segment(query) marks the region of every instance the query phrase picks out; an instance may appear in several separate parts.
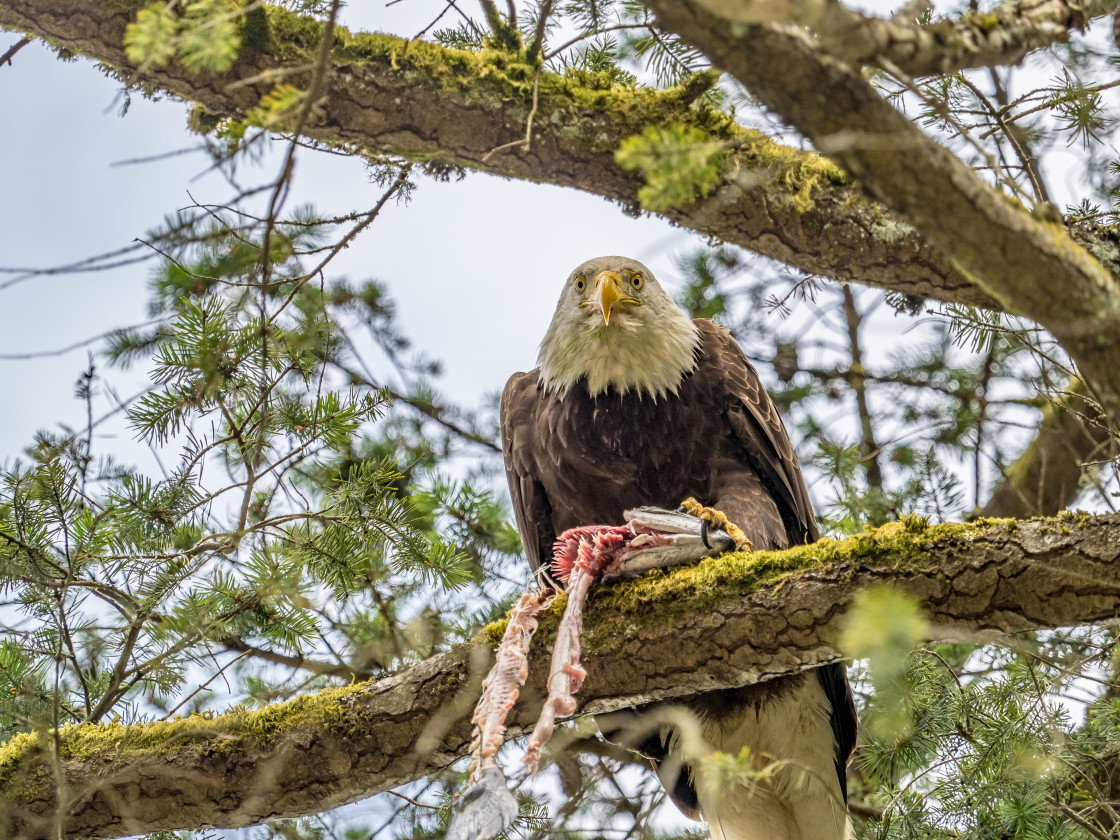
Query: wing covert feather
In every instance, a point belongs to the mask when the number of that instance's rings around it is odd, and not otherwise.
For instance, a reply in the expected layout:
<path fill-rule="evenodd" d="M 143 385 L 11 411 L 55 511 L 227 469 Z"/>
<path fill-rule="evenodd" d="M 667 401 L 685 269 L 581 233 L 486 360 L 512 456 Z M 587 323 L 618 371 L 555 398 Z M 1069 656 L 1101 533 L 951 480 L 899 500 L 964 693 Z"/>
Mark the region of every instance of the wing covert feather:
<path fill-rule="evenodd" d="M 732 433 L 775 497 L 784 520 L 792 544 L 811 542 L 819 538 L 819 532 L 808 493 L 796 455 L 778 411 L 754 369 L 728 331 L 708 321 L 698 321 L 706 347 L 712 355 L 723 378 L 728 400 L 727 414 Z"/>
<path fill-rule="evenodd" d="M 534 572 L 540 569 L 543 557 L 547 563 L 550 547 L 555 539 L 551 518 L 551 506 L 543 486 L 535 474 L 535 466 L 526 441 L 520 438 L 532 425 L 539 396 L 536 376 L 532 373 L 515 373 L 508 381 L 503 392 L 500 409 L 500 422 L 504 461 L 514 514 L 527 559 Z"/>

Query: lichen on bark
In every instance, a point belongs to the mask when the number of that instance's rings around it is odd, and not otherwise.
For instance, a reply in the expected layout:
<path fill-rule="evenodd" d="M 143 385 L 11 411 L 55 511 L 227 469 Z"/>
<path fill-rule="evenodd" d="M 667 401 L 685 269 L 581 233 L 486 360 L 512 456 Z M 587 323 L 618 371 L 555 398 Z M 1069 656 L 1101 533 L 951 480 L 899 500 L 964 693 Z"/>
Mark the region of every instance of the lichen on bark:
<path fill-rule="evenodd" d="M 574 187 L 637 210 L 641 178 L 624 171 L 613 159 L 620 142 L 651 125 L 694 125 L 729 147 L 729 183 L 699 201 L 663 212 L 669 221 L 788 263 L 806 273 L 894 289 L 906 294 L 989 306 L 993 302 L 965 280 L 943 256 L 914 232 L 902 240 L 887 242 L 872 235 L 868 219 L 892 217 L 862 195 L 824 159 L 736 127 L 728 115 L 710 107 L 690 86 L 661 91 L 613 85 L 604 73 L 542 74 L 531 143 L 524 148 L 526 119 L 531 107 L 535 68 L 520 54 L 489 50 L 476 53 L 448 50 L 433 44 L 337 30 L 325 91 L 305 132 L 311 139 L 377 154 L 392 154 L 437 165 L 484 171 L 508 177 Z M 91 57 L 119 70 L 121 78 L 201 104 L 211 114 L 240 120 L 274 88 L 279 70 L 285 83 L 304 84 L 311 73 L 310 48 L 320 23 L 279 9 L 259 9 L 247 16 L 242 31 L 243 51 L 229 72 L 219 75 L 193 74 L 173 62 L 136 79 L 123 51 L 124 31 L 141 2 L 77 0 L 62 5 L 45 0 L 12 0 L 0 5 L 0 26 L 46 38 L 59 49 Z M 487 158 L 498 145 L 516 144 Z"/>
<path fill-rule="evenodd" d="M 1031 629 L 1111 620 L 1120 610 L 1120 517 L 1068 513 L 1055 518 L 932 525 L 917 516 L 843 540 L 824 540 L 784 551 L 733 554 L 597 591 L 585 615 L 585 656 L 588 678 L 577 698 L 581 715 L 770 679 L 839 658 L 832 644 L 847 606 L 866 585 L 885 583 L 908 592 L 922 604 L 940 638 L 989 637 Z M 60 755 L 70 810 L 66 831 L 73 837 L 106 837 L 203 825 L 235 827 L 330 808 L 415 779 L 446 766 L 466 754 L 470 740 L 470 713 L 489 665 L 497 627 L 489 627 L 474 641 L 387 677 L 256 710 L 235 709 L 223 715 L 146 724 L 73 727 L 60 733 Z M 18 736 L 0 750 L 0 836 L 52 837 L 57 804 L 50 766 L 51 732 Z M 561 602 L 544 621 L 530 653 L 530 678 L 510 721 L 514 735 L 532 725 L 545 694 L 544 678 Z"/>

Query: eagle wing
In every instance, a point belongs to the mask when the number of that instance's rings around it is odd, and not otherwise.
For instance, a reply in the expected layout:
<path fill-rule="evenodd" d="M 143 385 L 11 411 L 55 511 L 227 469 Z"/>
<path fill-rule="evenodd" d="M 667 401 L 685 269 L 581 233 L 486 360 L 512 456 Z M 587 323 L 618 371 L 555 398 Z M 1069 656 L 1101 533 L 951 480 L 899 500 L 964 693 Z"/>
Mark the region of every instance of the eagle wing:
<path fill-rule="evenodd" d="M 742 455 L 756 471 L 776 503 L 791 545 L 815 541 L 819 534 L 806 485 L 792 445 L 777 409 L 755 371 L 736 342 L 727 330 L 707 320 L 697 320 L 705 350 L 722 381 L 728 424 Z"/>
<path fill-rule="evenodd" d="M 723 377 L 727 401 L 727 416 L 731 431 L 746 458 L 757 472 L 777 503 L 791 546 L 815 541 L 819 534 L 805 482 L 790 440 L 777 410 L 753 368 L 729 332 L 709 321 L 696 321 L 703 337 L 705 348 Z M 818 679 L 830 706 L 830 722 L 835 742 L 835 766 L 841 789 L 846 799 L 846 764 L 855 746 L 857 723 L 855 704 L 844 666 L 840 663 L 833 663 L 816 669 Z"/>
<path fill-rule="evenodd" d="M 537 401 L 538 378 L 535 372 L 526 373 L 520 372 L 514 374 L 507 383 L 501 399 L 500 418 L 504 460 L 514 513 L 526 556 L 533 571 L 537 572 L 549 558 L 541 556 L 556 539 L 552 524 L 551 506 L 543 485 L 535 477 L 531 464 L 527 458 L 527 442 L 521 438 L 533 425 L 533 414 Z"/>

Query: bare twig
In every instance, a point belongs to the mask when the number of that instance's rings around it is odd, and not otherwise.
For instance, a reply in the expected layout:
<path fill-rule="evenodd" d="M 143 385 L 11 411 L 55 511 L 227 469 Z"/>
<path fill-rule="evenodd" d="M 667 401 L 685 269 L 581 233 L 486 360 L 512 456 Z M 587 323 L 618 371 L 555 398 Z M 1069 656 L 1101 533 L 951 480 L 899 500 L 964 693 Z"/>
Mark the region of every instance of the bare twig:
<path fill-rule="evenodd" d="M 0 58 L 0 68 L 5 64 L 12 65 L 12 59 L 17 53 L 31 42 L 31 38 L 25 37 L 18 41 L 3 54 Z"/>
<path fill-rule="evenodd" d="M 525 136 L 522 140 L 514 141 L 493 148 L 482 157 L 481 162 L 486 163 L 495 153 L 518 146 L 527 151 L 531 145 L 531 136 L 534 118 L 538 109 L 538 101 L 539 83 L 542 67 L 538 67 L 534 80 L 532 106 L 527 119 Z"/>
<path fill-rule="evenodd" d="M 534 64 L 543 52 L 548 18 L 552 10 L 553 0 L 543 0 L 539 8 L 539 14 L 534 33 L 526 52 L 527 60 Z"/>

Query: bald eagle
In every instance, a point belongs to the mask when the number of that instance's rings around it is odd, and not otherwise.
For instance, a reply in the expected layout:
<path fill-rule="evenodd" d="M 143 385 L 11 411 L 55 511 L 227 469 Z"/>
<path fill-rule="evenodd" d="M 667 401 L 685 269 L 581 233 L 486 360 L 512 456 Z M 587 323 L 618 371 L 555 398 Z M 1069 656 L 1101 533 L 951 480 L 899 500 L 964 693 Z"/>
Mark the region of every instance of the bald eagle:
<path fill-rule="evenodd" d="M 544 575 L 557 534 L 579 525 L 620 523 L 625 509 L 643 506 L 675 507 L 687 498 L 698 500 L 706 519 L 724 514 L 739 546 L 775 550 L 819 538 L 806 486 L 783 423 L 756 373 L 728 332 L 709 320 L 691 320 L 670 298 L 647 267 L 632 259 L 611 256 L 588 260 L 570 273 L 540 348 L 538 369 L 511 376 L 501 401 L 501 428 L 507 477 L 524 550 L 533 569 Z M 690 702 L 712 746 L 736 756 L 743 746 L 783 767 L 766 784 L 730 791 L 697 784 L 690 770 L 662 778 L 673 801 L 691 818 L 704 818 L 715 840 L 838 840 L 848 835 L 845 768 L 855 741 L 855 710 L 842 664 L 742 688 L 708 693 Z M 671 735 L 657 735 L 640 748 L 658 769 L 675 745 Z"/>

